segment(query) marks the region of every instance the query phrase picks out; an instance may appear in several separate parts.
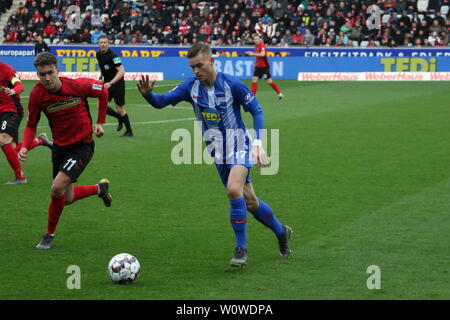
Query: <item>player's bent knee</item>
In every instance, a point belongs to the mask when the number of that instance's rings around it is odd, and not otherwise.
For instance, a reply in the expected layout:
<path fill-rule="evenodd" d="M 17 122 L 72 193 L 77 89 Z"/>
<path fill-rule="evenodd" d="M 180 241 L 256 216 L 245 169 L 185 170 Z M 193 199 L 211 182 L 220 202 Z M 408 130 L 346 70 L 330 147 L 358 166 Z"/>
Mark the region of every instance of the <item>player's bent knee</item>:
<path fill-rule="evenodd" d="M 1 133 L 0 136 L 0 146 L 1 146 L 11 143 L 13 139 L 12 138 L 11 136 L 5 133 Z"/>
<path fill-rule="evenodd" d="M 116 106 L 116 109 L 118 113 L 122 116 L 124 116 L 126 113 L 126 111 L 124 107 L 120 106 Z"/>
<path fill-rule="evenodd" d="M 236 199 L 242 197 L 243 192 L 241 189 L 238 185 L 228 185 L 227 188 L 227 194 L 229 199 Z"/>
<path fill-rule="evenodd" d="M 64 195 L 65 193 L 66 186 L 60 183 L 56 182 L 54 182 L 51 187 L 51 194 L 54 195 Z"/>

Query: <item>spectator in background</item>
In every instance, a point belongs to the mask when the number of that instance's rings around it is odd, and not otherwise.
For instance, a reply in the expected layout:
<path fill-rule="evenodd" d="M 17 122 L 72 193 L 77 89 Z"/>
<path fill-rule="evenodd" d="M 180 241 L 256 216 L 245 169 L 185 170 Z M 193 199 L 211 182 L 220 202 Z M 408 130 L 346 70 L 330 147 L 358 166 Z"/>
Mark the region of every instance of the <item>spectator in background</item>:
<path fill-rule="evenodd" d="M 397 13 L 402 14 L 404 12 L 406 12 L 406 4 L 407 6 L 406 0 L 397 0 L 396 3 L 396 9 Z"/>
<path fill-rule="evenodd" d="M 103 32 L 98 28 L 100 27 L 95 27 L 93 32 L 91 32 L 91 40 L 90 38 L 91 43 L 98 43 L 99 38 L 103 35 Z"/>
<path fill-rule="evenodd" d="M 286 11 L 286 6 L 281 3 L 282 2 L 277 2 L 276 5 L 275 9 L 273 11 L 273 15 L 274 19 L 278 21 L 283 16 Z"/>
<path fill-rule="evenodd" d="M 176 44 L 178 40 L 178 38 L 171 28 L 169 26 L 168 29 L 166 33 L 164 38 L 165 42 L 165 43 L 170 44 Z"/>
<path fill-rule="evenodd" d="M 131 29 L 128 27 L 126 27 L 124 32 L 123 35 L 124 44 L 129 44 L 131 42 L 132 38 Z"/>
<path fill-rule="evenodd" d="M 265 28 L 264 32 L 267 39 L 271 39 L 275 36 L 277 24 L 276 23 L 274 24 L 273 20 L 268 20 L 268 22 Z"/>
<path fill-rule="evenodd" d="M 351 29 L 351 31 L 349 37 L 352 41 L 355 41 L 359 43 L 362 39 L 363 35 L 362 34 L 362 27 L 360 23 L 359 22 L 355 22 L 355 24 Z"/>
<path fill-rule="evenodd" d="M 306 32 L 304 36 L 303 37 L 303 45 L 308 46 L 310 46 L 314 45 L 315 41 L 315 37 L 309 29 L 306 29 Z"/>
<path fill-rule="evenodd" d="M 326 25 L 325 32 L 332 40 L 344 43 L 350 40 L 357 41 L 375 39 L 383 44 L 383 30 L 389 26 L 392 31 L 389 37 L 395 37 L 397 29 L 401 29 L 404 40 L 396 45 L 412 45 L 421 29 L 425 29 L 420 40 L 428 39 L 429 33 L 436 31 L 443 42 L 448 43 L 440 34 L 450 28 L 450 20 L 439 12 L 442 5 L 449 5 L 449 0 L 430 0 L 428 12 L 422 12 L 425 21 L 420 21 L 414 2 L 407 0 L 379 0 L 378 5 L 392 16 L 387 23 L 383 23 L 381 32 L 366 28 L 366 11 L 369 4 L 361 1 L 326 0 L 320 1 L 299 1 L 291 2 L 283 0 L 255 1 L 238 0 L 229 4 L 223 1 L 202 2 L 198 3 L 167 1 L 148 1 L 141 4 L 137 1 L 97 0 L 51 0 L 27 1 L 23 0 L 19 7 L 10 17 L 4 29 L 4 36 L 10 34 L 9 40 L 14 39 L 24 42 L 34 38 L 36 34 L 41 34 L 45 38 L 51 40 L 60 36 L 72 43 L 78 40 L 65 24 L 65 10 L 71 4 L 81 5 L 82 31 L 86 26 L 91 33 L 96 26 L 114 40 L 125 39 L 125 28 L 130 27 L 132 36 L 139 32 L 151 39 L 155 36 L 159 44 L 165 44 L 164 35 L 155 35 L 148 30 L 154 27 L 171 27 L 173 34 L 181 37 L 190 44 L 198 37 L 208 42 L 220 40 L 220 27 L 225 29 L 227 34 L 226 43 L 232 32 L 236 31 L 237 39 L 246 42 L 242 35 L 246 31 L 250 33 L 256 32 L 263 36 L 265 41 L 271 43 L 275 36 L 277 30 L 284 36 L 288 29 L 293 36 L 298 28 L 305 37 L 307 27 L 315 38 L 315 45 L 326 45 L 321 30 Z M 57 33 L 44 35 L 43 30 L 51 21 L 55 22 Z M 351 30 L 350 35 L 340 29 L 350 19 Z M 199 31 L 205 22 L 212 32 Z M 60 31 L 56 22 L 62 22 L 64 30 Z M 329 34 L 331 28 L 338 32 L 338 36 Z M 8 4 L 0 0 L 2 8 Z M 180 10 L 178 5 L 184 5 L 184 11 Z M 41 27 L 41 18 L 45 19 Z M 146 25 L 147 31 L 141 30 Z M 167 40 L 172 43 L 172 37 Z M 87 41 L 81 37 L 80 41 Z M 432 20 L 438 20 L 437 24 Z"/>
<path fill-rule="evenodd" d="M 290 44 L 293 45 L 302 45 L 303 41 L 303 36 L 299 29 L 297 30 L 290 40 Z"/>
<path fill-rule="evenodd" d="M 67 41 L 68 39 L 69 43 L 79 43 L 83 42 L 81 40 L 80 34 L 79 34 L 77 29 L 73 29 L 69 35 L 67 37 Z"/>
<path fill-rule="evenodd" d="M 103 24 L 102 19 L 98 10 L 95 10 L 94 13 L 91 18 L 91 25 L 94 27 L 98 27 L 100 30 L 103 26 Z"/>
<path fill-rule="evenodd" d="M 389 14 L 393 12 L 396 12 L 396 2 L 393 0 L 385 0 L 383 4 L 383 8 L 384 12 Z"/>
<path fill-rule="evenodd" d="M 36 38 L 36 44 L 34 48 L 34 50 L 35 56 L 41 52 L 50 52 L 50 48 L 48 47 L 47 43 L 43 41 L 43 39 L 41 35 L 37 35 Z"/>
<path fill-rule="evenodd" d="M 54 21 L 52 21 L 44 28 L 43 33 L 43 35 L 51 39 L 55 37 L 57 33 L 57 29 Z"/>
<path fill-rule="evenodd" d="M 85 27 L 83 30 L 82 34 L 80 36 L 81 43 L 86 43 L 84 44 L 92 43 L 91 40 L 92 35 L 91 34 L 89 30 L 89 28 Z"/>
<path fill-rule="evenodd" d="M 437 32 L 435 31 L 431 32 L 428 38 L 428 42 L 431 46 L 435 46 L 436 43 L 439 42 L 439 37 Z"/>
<path fill-rule="evenodd" d="M 281 40 L 288 45 L 290 44 L 291 39 L 292 35 L 290 31 L 291 30 L 286 30 L 282 35 Z"/>
<path fill-rule="evenodd" d="M 340 31 L 340 36 L 342 43 L 342 44 L 347 45 L 348 43 L 351 32 L 352 27 L 349 19 L 341 26 Z"/>
<path fill-rule="evenodd" d="M 16 15 L 18 19 L 21 19 L 25 21 L 28 21 L 28 13 L 29 13 L 27 8 L 26 8 L 22 2 L 21 3 L 20 1 L 19 6 L 16 10 Z"/>
<path fill-rule="evenodd" d="M 436 20 L 433 20 L 432 24 L 429 28 L 429 32 L 432 33 L 434 32 L 439 33 L 443 30 L 443 27 L 439 24 L 439 20 L 435 19 Z"/>
<path fill-rule="evenodd" d="M 378 46 L 374 39 L 371 39 L 369 42 L 368 47 L 377 47 Z"/>

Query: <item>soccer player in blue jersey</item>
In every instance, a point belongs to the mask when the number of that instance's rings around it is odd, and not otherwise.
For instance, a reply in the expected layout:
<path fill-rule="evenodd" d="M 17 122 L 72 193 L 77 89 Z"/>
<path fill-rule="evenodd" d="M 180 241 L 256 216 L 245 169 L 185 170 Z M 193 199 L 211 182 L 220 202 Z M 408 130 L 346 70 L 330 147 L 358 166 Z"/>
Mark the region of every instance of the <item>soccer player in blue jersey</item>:
<path fill-rule="evenodd" d="M 236 245 L 230 265 L 236 267 L 242 267 L 246 265 L 248 259 L 246 237 L 247 209 L 260 222 L 271 229 L 275 234 L 278 240 L 280 255 L 284 258 L 288 258 L 292 255 L 288 243 L 292 232 L 291 228 L 280 223 L 269 206 L 256 196 L 249 173 L 255 161 L 257 169 L 263 167 L 269 162 L 262 146 L 261 137 L 264 124 L 264 114 L 256 98 L 243 82 L 232 76 L 220 72 L 216 72 L 211 50 L 208 44 L 200 42 L 193 45 L 190 49 L 187 56 L 195 77 L 188 79 L 172 90 L 164 94 L 156 94 L 152 92 L 156 81 L 149 81 L 148 76 L 142 77 L 137 86 L 144 98 L 154 107 L 159 109 L 170 105 L 174 106 L 181 101 L 186 101 L 192 104 L 196 118 L 201 124 L 208 150 L 215 161 L 215 165 L 226 188 L 230 206 L 230 221 L 236 237 Z M 252 113 L 256 138 L 253 142 L 241 117 L 240 109 L 241 105 L 245 111 Z"/>

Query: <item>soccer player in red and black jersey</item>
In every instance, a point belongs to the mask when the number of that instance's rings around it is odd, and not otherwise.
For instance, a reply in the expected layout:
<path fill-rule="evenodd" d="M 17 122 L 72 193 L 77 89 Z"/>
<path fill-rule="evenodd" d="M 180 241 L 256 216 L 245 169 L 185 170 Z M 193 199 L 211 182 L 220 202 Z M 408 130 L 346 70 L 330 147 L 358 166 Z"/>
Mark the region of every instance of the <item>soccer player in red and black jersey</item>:
<path fill-rule="evenodd" d="M 29 103 L 29 117 L 24 133 L 23 147 L 19 152 L 19 160 L 26 161 L 27 153 L 35 135 L 41 112 L 45 114 L 49 121 L 53 136 L 54 142 L 52 150 L 53 174 L 54 180 L 51 189 L 51 200 L 48 212 L 48 223 L 46 232 L 41 242 L 37 245 L 37 249 L 50 249 L 59 219 L 65 206 L 88 196 L 97 195 L 103 200 L 105 206 L 110 207 L 112 199 L 108 191 L 109 187 L 109 181 L 105 179 L 94 185 L 73 186 L 94 155 L 94 147 L 93 134 L 100 138 L 104 133 L 102 125 L 105 121 L 108 98 L 108 92 L 101 82 L 90 79 L 71 79 L 58 76 L 57 59 L 51 53 L 43 52 L 36 56 L 34 64 L 40 81 L 35 85 L 31 93 Z M 93 130 L 87 97 L 98 97 L 98 118 Z"/>
<path fill-rule="evenodd" d="M 257 91 L 258 85 L 258 80 L 265 76 L 267 82 L 273 89 L 277 93 L 279 100 L 283 99 L 284 96 L 279 89 L 276 83 L 272 79 L 270 72 L 270 67 L 268 61 L 267 53 L 265 44 L 260 36 L 256 34 L 252 37 L 255 44 L 254 52 L 248 51 L 245 54 L 248 56 L 255 56 L 256 60 L 255 62 L 254 73 L 252 78 L 252 82 L 251 91 L 255 96 Z"/>
<path fill-rule="evenodd" d="M 15 179 L 5 184 L 13 185 L 22 184 L 27 182 L 25 177 L 17 154 L 21 145 L 18 141 L 18 132 L 21 121 L 23 117 L 23 109 L 19 95 L 25 90 L 16 71 L 10 65 L 0 62 L 0 146 L 15 174 Z M 32 141 L 30 145 L 30 150 L 39 145 L 45 145 L 50 147 L 51 143 L 46 138 L 45 134 L 41 134 L 40 136 Z"/>

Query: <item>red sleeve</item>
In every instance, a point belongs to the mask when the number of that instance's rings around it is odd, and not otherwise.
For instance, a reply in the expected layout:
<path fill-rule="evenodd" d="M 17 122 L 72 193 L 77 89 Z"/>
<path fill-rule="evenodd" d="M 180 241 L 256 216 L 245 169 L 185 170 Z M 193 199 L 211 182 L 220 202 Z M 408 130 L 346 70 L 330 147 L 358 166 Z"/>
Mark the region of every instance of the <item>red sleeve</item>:
<path fill-rule="evenodd" d="M 40 109 L 38 103 L 39 99 L 35 91 L 33 90 L 30 96 L 28 107 L 29 111 L 27 123 L 24 133 L 23 137 L 23 146 L 28 150 L 30 146 L 35 137 L 37 129 L 37 125 L 40 119 Z"/>
<path fill-rule="evenodd" d="M 106 119 L 106 113 L 108 102 L 108 90 L 105 88 L 103 83 L 92 79 L 79 79 L 84 96 L 91 97 L 98 97 L 98 115 L 97 124 L 101 124 L 105 123 Z"/>
<path fill-rule="evenodd" d="M 19 79 L 19 76 L 13 68 L 9 66 L 6 70 L 8 77 L 8 81 L 12 84 L 12 80 L 15 78 Z M 17 95 L 23 92 L 24 90 L 23 83 L 22 85 L 21 81 L 16 81 L 13 85 L 14 85 L 14 89 Z"/>
<path fill-rule="evenodd" d="M 102 88 L 103 94 L 99 97 L 98 112 L 98 117 L 97 122 L 98 124 L 102 124 L 106 122 L 106 114 L 108 102 L 108 91 L 103 85 Z"/>
<path fill-rule="evenodd" d="M 14 85 L 14 89 L 17 95 L 18 95 L 24 91 L 24 87 L 21 81 L 16 81 Z"/>
<path fill-rule="evenodd" d="M 26 126 L 24 131 L 23 138 L 23 142 L 22 147 L 27 149 L 28 151 L 30 147 L 30 146 L 36 135 L 36 128 L 34 128 L 34 129 L 28 126 Z"/>

